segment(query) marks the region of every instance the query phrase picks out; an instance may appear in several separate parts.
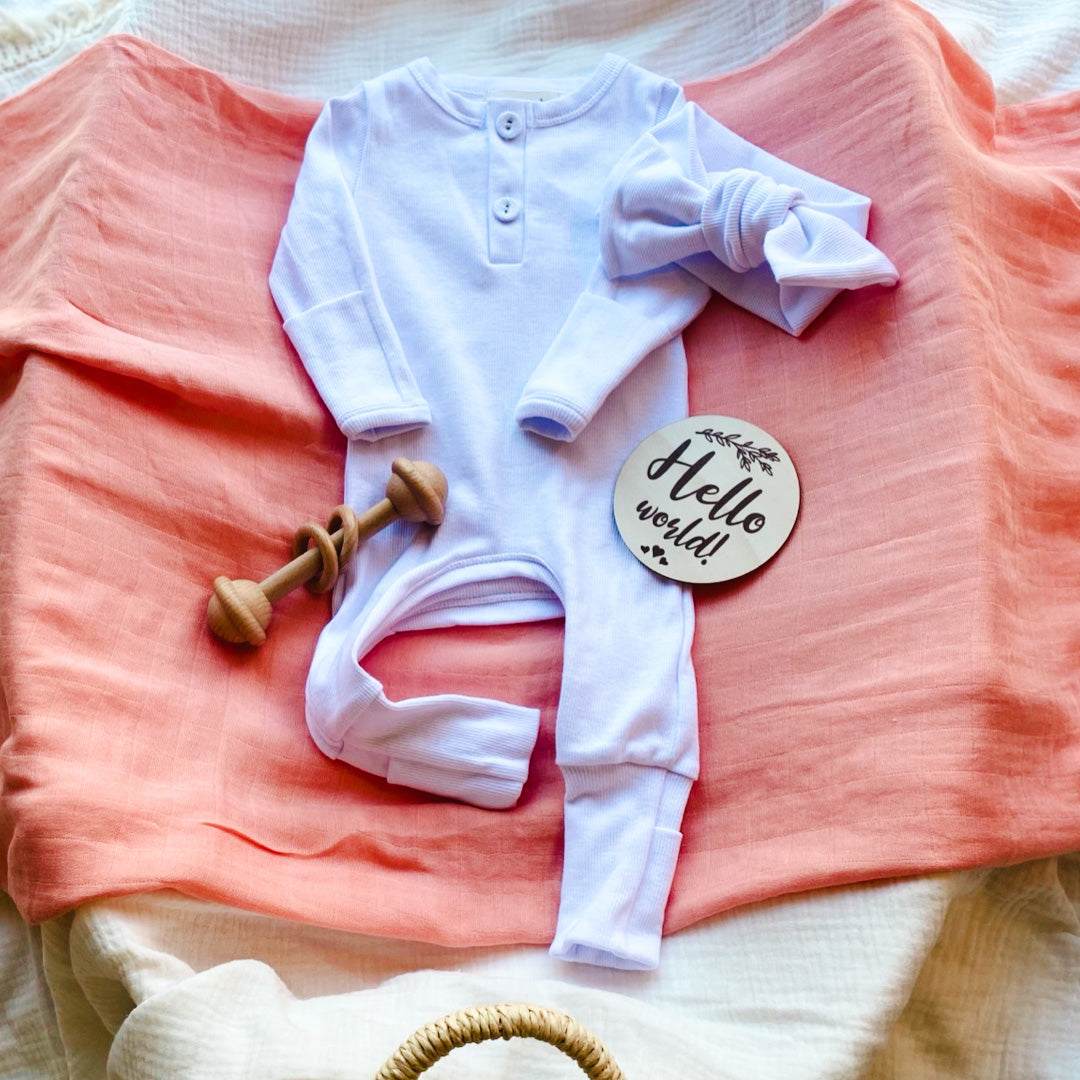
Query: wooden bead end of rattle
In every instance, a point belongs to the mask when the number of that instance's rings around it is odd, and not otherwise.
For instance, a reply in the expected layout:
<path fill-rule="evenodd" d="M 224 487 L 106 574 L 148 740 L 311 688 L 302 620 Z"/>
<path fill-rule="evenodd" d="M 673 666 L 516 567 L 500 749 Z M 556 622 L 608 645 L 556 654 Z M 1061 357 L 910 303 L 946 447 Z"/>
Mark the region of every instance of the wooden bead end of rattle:
<path fill-rule="evenodd" d="M 229 643 L 259 646 L 266 641 L 266 628 L 270 622 L 272 605 L 257 582 L 243 579 L 231 580 L 224 576 L 218 576 L 213 582 L 213 592 L 208 605 L 207 619 L 211 630 L 218 638 Z"/>
<path fill-rule="evenodd" d="M 402 458 L 394 459 L 391 466 L 391 476 L 386 487 L 386 495 L 398 516 L 411 522 L 438 525 L 443 521 L 448 488 L 446 477 L 440 469 L 432 463 Z"/>

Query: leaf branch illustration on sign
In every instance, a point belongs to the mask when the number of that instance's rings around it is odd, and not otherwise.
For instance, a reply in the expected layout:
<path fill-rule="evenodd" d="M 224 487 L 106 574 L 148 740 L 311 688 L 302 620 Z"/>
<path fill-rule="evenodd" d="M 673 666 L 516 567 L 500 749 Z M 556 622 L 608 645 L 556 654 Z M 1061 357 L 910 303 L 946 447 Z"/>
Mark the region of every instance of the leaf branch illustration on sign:
<path fill-rule="evenodd" d="M 740 444 L 741 433 L 726 434 L 707 428 L 694 433 L 704 436 L 708 442 L 735 449 L 741 469 L 752 472 L 752 464 L 756 463 L 766 475 L 773 476 L 773 471 L 770 463 L 777 463 L 780 459 L 775 450 L 765 446 L 755 447 L 752 439 Z"/>

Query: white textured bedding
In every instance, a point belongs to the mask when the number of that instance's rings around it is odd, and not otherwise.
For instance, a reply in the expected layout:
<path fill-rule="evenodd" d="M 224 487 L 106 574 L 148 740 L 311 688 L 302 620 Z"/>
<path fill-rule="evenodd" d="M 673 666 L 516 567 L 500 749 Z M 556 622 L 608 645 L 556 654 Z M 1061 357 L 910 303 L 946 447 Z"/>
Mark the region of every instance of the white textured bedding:
<path fill-rule="evenodd" d="M 429 1019 L 470 1003 L 519 999 L 562 1006 L 601 1034 L 631 1077 L 1072 1080 L 1080 1075 L 1080 856 L 991 871 L 970 872 L 810 894 L 734 912 L 667 939 L 660 972 L 644 975 L 558 965 L 540 948 L 456 951 L 315 929 L 162 893 L 100 902 L 37 929 L 27 929 L 6 897 L 0 896 L 0 1078 L 355 1077 L 369 1076 L 403 1036 Z M 92 0 L 15 4 L 0 0 L 0 95 L 15 92 L 104 33 L 126 30 L 236 78 L 318 98 L 349 87 L 359 79 L 426 52 L 445 70 L 571 74 L 588 68 L 598 51 L 615 50 L 672 77 L 689 80 L 748 63 L 815 19 L 822 2 L 548 0 L 471 4 L 468 15 L 437 0 L 378 5 L 314 0 Z M 1005 101 L 1080 87 L 1080 5 L 1071 0 L 1033 4 L 1015 0 L 933 1 L 926 4 L 990 72 Z M 519 1041 L 458 1050 L 429 1075 L 558 1078 L 574 1074 L 572 1065 L 549 1047 Z"/>
<path fill-rule="evenodd" d="M 427 53 L 441 70 L 501 74 L 573 75 L 592 68 L 598 51 L 615 51 L 680 82 L 705 77 L 752 62 L 809 24 L 839 0 L 471 0 L 467 7 L 434 0 L 398 0 L 380 4 L 341 0 L 53 0 L 0 0 L 0 97 L 15 92 L 104 34 L 121 31 L 141 35 L 195 62 L 238 79 L 300 95 L 321 98 L 352 88 L 357 81 Z M 1074 0 L 927 0 L 923 3 L 991 74 L 1003 102 L 1026 100 L 1080 86 L 1080 5 Z"/>
<path fill-rule="evenodd" d="M 428 1020 L 466 1005 L 518 999 L 564 1008 L 602 1036 L 630 1078 L 696 1080 L 980 1080 L 1075 1080 L 1080 1057 L 1080 859 L 1072 858 L 809 894 L 738 911 L 669 938 L 660 971 L 648 975 L 560 966 L 541 948 L 454 950 L 316 929 L 163 893 L 95 903 L 28 935 L 8 906 L 5 952 L 0 953 L 0 986 L 10 1026 L 0 1068 L 4 1077 L 254 1080 L 370 1077 L 401 1039 Z M 456 1050 L 431 1076 L 554 1079 L 574 1074 L 572 1063 L 542 1044 L 518 1040 Z M 54 1013 L 28 960 L 41 955 Z"/>

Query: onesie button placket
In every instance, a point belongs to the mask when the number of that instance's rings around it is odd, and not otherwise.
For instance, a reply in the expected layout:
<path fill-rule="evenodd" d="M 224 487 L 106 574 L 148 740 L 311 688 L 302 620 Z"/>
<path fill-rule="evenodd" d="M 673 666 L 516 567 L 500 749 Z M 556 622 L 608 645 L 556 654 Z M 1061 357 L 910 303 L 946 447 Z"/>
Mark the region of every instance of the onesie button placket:
<path fill-rule="evenodd" d="M 525 219 L 524 206 L 525 198 L 524 181 L 527 138 L 525 109 L 517 107 L 523 104 L 490 100 L 487 104 L 487 124 L 489 167 L 489 193 L 492 216 L 489 220 L 489 261 L 498 264 L 516 264 L 523 260 Z"/>

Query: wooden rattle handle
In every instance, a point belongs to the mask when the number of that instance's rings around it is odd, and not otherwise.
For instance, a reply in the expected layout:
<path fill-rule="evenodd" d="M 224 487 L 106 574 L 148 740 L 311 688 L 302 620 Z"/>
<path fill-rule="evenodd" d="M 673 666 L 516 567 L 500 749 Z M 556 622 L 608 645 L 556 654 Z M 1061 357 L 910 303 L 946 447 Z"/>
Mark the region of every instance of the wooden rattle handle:
<path fill-rule="evenodd" d="M 306 582 L 310 591 L 321 594 L 334 586 L 342 565 L 348 562 L 359 544 L 398 518 L 437 525 L 443 521 L 448 484 L 444 475 L 434 464 L 399 458 L 393 461 L 385 498 L 358 517 L 348 505 L 337 506 L 325 528 L 311 521 L 300 527 L 294 538 L 292 560 L 259 583 L 243 579 L 231 580 L 221 575 L 215 578 L 206 616 L 212 633 L 224 641 L 258 646 L 264 643 L 274 601 Z"/>

